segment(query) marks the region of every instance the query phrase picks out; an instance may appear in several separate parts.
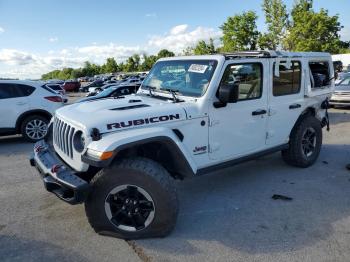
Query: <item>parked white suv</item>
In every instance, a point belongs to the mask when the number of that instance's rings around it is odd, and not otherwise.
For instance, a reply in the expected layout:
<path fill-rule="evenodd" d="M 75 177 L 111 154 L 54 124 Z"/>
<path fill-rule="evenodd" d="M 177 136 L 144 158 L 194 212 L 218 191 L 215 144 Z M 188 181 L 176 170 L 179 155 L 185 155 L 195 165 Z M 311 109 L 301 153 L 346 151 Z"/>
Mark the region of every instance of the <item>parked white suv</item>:
<path fill-rule="evenodd" d="M 35 142 L 46 137 L 48 124 L 56 109 L 60 108 L 63 104 L 63 100 L 61 96 L 51 89 L 39 82 L 30 81 L 4 80 L 0 80 L 0 135 L 22 134 L 25 139 L 32 142 Z"/>
<path fill-rule="evenodd" d="M 283 159 L 290 165 L 307 168 L 317 160 L 322 144 L 322 127 L 328 126 L 328 100 L 334 88 L 334 72 L 331 57 L 328 53 L 297 53 L 257 51 L 220 55 L 177 57 L 162 59 L 155 64 L 136 95 L 121 96 L 70 105 L 57 111 L 52 122 L 52 138 L 48 142 L 40 141 L 35 145 L 31 163 L 41 173 L 46 189 L 70 204 L 84 203 L 88 220 L 96 232 L 127 239 L 167 235 L 174 228 L 178 212 L 178 202 L 174 180 L 197 176 L 281 150 Z"/>

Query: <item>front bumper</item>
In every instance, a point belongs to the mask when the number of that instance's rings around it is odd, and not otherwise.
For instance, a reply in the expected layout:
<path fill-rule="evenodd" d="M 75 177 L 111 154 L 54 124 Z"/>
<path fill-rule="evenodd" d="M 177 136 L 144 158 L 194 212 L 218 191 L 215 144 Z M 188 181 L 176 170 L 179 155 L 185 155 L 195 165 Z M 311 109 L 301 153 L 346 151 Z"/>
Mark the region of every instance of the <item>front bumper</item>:
<path fill-rule="evenodd" d="M 90 184 L 86 181 L 82 179 L 68 166 L 57 156 L 52 146 L 43 140 L 41 140 L 35 144 L 34 151 L 30 157 L 30 164 L 36 167 L 42 178 L 45 187 L 48 191 L 53 193 L 62 200 L 71 204 L 76 204 L 84 202 L 91 190 Z"/>

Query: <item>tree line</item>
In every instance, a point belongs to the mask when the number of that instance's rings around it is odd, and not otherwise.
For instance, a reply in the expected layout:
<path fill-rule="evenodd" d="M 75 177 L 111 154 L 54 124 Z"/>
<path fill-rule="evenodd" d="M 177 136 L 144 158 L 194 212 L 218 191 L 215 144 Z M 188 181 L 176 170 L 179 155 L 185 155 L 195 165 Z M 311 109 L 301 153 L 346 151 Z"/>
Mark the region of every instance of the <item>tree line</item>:
<path fill-rule="evenodd" d="M 311 51 L 328 52 L 334 54 L 350 52 L 350 42 L 340 41 L 340 32 L 343 27 L 340 23 L 338 15 L 330 16 L 327 10 L 322 8 L 317 13 L 313 8 L 313 0 L 297 0 L 289 13 L 283 0 L 263 0 L 262 8 L 265 15 L 265 22 L 267 26 L 267 32 L 259 32 L 257 28 L 257 21 L 258 17 L 255 11 L 248 11 L 229 17 L 220 27 L 223 34 L 220 40 L 218 47 L 215 47 L 213 38 L 206 41 L 202 40 L 192 47 L 188 47 L 182 51 L 181 55 L 196 55 L 213 54 L 223 52 L 228 52 L 252 50 L 268 50 Z M 108 58 L 103 65 L 99 65 L 88 62 L 85 62 L 83 67 L 78 69 L 69 68 L 65 68 L 61 70 L 55 70 L 46 74 L 42 75 L 42 79 L 67 79 L 106 73 L 121 72 L 149 71 L 158 58 L 174 56 L 176 55 L 172 52 L 163 48 L 157 55 L 135 54 L 130 57 L 124 62 L 118 64 L 114 58 Z"/>

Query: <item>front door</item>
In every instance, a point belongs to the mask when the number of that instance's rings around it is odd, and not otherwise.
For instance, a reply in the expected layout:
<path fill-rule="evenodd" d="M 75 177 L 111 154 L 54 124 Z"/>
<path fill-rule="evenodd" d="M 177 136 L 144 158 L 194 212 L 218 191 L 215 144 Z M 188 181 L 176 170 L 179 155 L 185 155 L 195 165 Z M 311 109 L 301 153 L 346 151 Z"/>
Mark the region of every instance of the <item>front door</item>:
<path fill-rule="evenodd" d="M 231 84 L 236 83 L 239 87 L 239 100 L 235 103 L 228 103 L 225 107 L 217 108 L 210 104 L 209 112 L 210 122 L 209 133 L 210 159 L 223 161 L 232 159 L 265 149 L 267 117 L 267 79 L 262 76 L 267 75 L 269 69 L 267 59 L 250 59 L 244 62 L 236 63 L 233 61 L 227 61 L 222 78 L 221 83 Z"/>

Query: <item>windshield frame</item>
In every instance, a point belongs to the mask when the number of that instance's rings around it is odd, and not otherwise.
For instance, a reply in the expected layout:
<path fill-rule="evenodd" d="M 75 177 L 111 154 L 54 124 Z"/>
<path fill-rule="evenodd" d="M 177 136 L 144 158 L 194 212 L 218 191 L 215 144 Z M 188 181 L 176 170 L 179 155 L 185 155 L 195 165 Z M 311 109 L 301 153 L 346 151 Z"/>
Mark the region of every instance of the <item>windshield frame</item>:
<path fill-rule="evenodd" d="M 179 96 L 191 98 L 198 98 L 203 97 L 206 93 L 217 70 L 218 66 L 219 63 L 217 59 L 195 59 L 191 58 L 193 59 L 182 59 L 162 60 L 158 61 L 152 68 L 147 76 L 143 81 L 141 87 L 140 85 L 139 91 L 144 92 L 149 92 L 150 87 L 152 92 L 156 92 L 158 96 L 158 94 L 164 94 L 168 95 L 172 98 L 172 93 L 168 90 L 174 90 L 172 91 L 176 92 L 176 96 Z M 160 63 L 165 63 L 163 62 L 168 63 L 185 62 L 194 64 L 206 62 L 209 67 L 210 63 L 211 63 L 213 68 L 209 78 L 206 86 L 202 91 L 200 95 L 184 93 L 183 93 L 181 89 L 178 89 L 174 87 L 169 86 L 161 88 L 158 88 L 147 85 L 147 79 L 149 79 L 152 75 L 155 69 L 156 69 L 156 65 Z"/>

